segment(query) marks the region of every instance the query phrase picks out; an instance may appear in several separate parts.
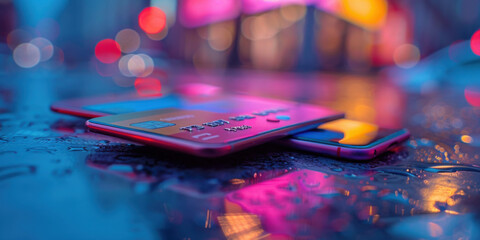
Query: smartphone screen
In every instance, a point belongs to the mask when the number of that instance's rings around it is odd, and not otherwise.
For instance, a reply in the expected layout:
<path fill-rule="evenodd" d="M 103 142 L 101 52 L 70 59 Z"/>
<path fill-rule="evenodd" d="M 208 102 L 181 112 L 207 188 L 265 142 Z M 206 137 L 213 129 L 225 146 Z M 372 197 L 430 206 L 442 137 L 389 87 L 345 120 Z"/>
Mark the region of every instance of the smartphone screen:
<path fill-rule="evenodd" d="M 294 138 L 297 139 L 313 142 L 323 143 L 332 145 L 343 146 L 357 147 L 373 145 L 382 141 L 380 140 L 393 136 L 402 130 L 400 129 L 393 129 L 381 128 L 374 124 L 351 120 L 345 119 L 340 119 L 320 125 L 317 129 L 312 130 L 295 135 Z"/>
<path fill-rule="evenodd" d="M 338 142 L 344 138 L 344 133 L 328 130 L 320 129 L 316 129 L 298 134 L 293 138 L 299 139 L 316 142 L 327 143 L 334 145 L 366 146 L 376 142 L 395 133 L 400 131 L 400 129 L 390 129 L 380 128 L 373 137 L 363 138 L 363 142 L 360 144 L 342 144 Z"/>

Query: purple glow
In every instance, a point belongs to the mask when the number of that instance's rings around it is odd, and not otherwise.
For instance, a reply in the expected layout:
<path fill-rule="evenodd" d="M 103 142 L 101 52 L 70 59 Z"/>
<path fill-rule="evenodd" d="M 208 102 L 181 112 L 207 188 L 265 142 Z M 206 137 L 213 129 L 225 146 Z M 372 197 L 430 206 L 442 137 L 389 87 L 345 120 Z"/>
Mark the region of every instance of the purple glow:
<path fill-rule="evenodd" d="M 282 6 L 285 5 L 293 4 L 306 5 L 317 2 L 319 0 L 243 0 L 243 12 L 248 14 L 252 14 L 269 10 L 277 8 Z"/>
<path fill-rule="evenodd" d="M 215 22 L 227 20 L 232 19 L 240 15 L 241 3 L 237 0 L 184 0 L 180 2 L 180 16 L 180 22 L 186 27 L 197 27 Z"/>

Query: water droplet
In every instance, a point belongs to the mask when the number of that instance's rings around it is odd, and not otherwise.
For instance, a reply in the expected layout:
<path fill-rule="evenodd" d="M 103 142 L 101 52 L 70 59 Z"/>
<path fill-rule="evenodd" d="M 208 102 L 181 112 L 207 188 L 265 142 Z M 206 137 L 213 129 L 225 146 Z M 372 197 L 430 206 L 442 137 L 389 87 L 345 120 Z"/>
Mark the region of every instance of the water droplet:
<path fill-rule="evenodd" d="M 220 183 L 218 179 L 214 178 L 210 178 L 212 179 L 207 180 L 207 183 L 211 185 L 215 185 Z"/>
<path fill-rule="evenodd" d="M 405 204 L 409 204 L 408 198 L 405 197 L 400 194 L 388 193 L 381 197 L 381 199 L 394 202 Z"/>
<path fill-rule="evenodd" d="M 70 146 L 66 149 L 68 149 L 68 151 L 87 151 L 87 148 L 86 147 L 74 146 Z"/>
<path fill-rule="evenodd" d="M 344 170 L 340 167 L 332 167 L 329 169 L 335 172 L 341 172 Z"/>
<path fill-rule="evenodd" d="M 476 172 L 480 172 L 480 168 L 475 166 L 463 165 L 434 165 L 436 166 L 432 166 L 424 168 L 424 171 L 436 173 L 443 172 L 450 172 L 465 171 Z"/>
<path fill-rule="evenodd" d="M 397 168 L 389 167 L 379 167 L 374 169 L 380 173 L 391 174 L 403 176 L 407 177 L 418 178 L 417 176 L 408 171 L 406 171 L 410 169 Z"/>
<path fill-rule="evenodd" d="M 51 153 L 58 151 L 54 148 L 50 147 L 39 146 L 41 147 L 32 147 L 25 150 L 29 152 L 42 153 L 48 153 L 53 154 Z"/>
<path fill-rule="evenodd" d="M 341 195 L 339 192 L 333 191 L 332 192 L 324 193 L 316 194 L 317 196 L 325 198 L 333 198 L 338 196 L 342 196 Z"/>
<path fill-rule="evenodd" d="M 36 167 L 32 165 L 15 165 L 11 166 L 8 166 L 0 167 L 0 181 L 1 181 L 15 177 L 25 175 L 30 175 L 35 173 L 36 171 Z"/>
<path fill-rule="evenodd" d="M 124 162 L 128 162 L 133 160 L 137 160 L 143 158 L 143 156 L 142 155 L 126 154 L 122 155 L 124 154 L 120 155 L 118 155 L 114 157 L 115 159 L 116 160 Z"/>
<path fill-rule="evenodd" d="M 303 182 L 303 185 L 309 188 L 315 188 L 319 186 L 320 186 L 320 182 L 308 182 L 305 180 L 301 181 Z"/>
<path fill-rule="evenodd" d="M 361 189 L 362 192 L 376 192 L 378 191 L 376 186 L 370 185 L 365 185 L 367 186 L 363 186 Z"/>
<path fill-rule="evenodd" d="M 123 164 L 113 164 L 108 167 L 108 170 L 119 172 L 133 172 L 133 170 L 132 166 Z"/>
<path fill-rule="evenodd" d="M 373 174 L 374 181 L 381 182 L 387 182 L 391 184 L 393 183 L 404 184 L 408 181 L 404 174 L 392 173 L 385 171 L 386 172 L 380 171 L 379 172 L 374 175 Z"/>
<path fill-rule="evenodd" d="M 17 154 L 17 152 L 15 151 L 2 151 L 1 153 L 0 151 L 0 155 L 9 154 Z"/>
<path fill-rule="evenodd" d="M 290 183 L 289 184 L 283 185 L 278 186 L 279 189 L 281 189 L 294 192 L 295 191 L 297 190 L 297 187 L 294 185 Z"/>
<path fill-rule="evenodd" d="M 344 174 L 344 177 L 349 178 L 356 178 L 357 176 L 357 175 L 352 173 L 351 173 Z"/>
<path fill-rule="evenodd" d="M 425 138 L 421 138 L 420 141 L 417 141 L 418 146 L 432 146 L 435 144 L 430 140 Z"/>

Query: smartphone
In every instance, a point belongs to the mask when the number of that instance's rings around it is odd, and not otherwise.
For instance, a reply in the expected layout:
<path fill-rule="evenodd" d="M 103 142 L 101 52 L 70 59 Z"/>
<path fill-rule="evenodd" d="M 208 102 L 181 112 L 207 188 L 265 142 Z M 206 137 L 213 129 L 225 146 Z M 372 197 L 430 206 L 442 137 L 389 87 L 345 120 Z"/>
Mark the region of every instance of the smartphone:
<path fill-rule="evenodd" d="M 411 135 L 407 129 L 393 129 L 381 128 L 374 124 L 359 121 L 344 119 L 339 119 L 319 125 L 316 129 L 307 131 L 293 135 L 291 138 L 282 140 L 281 143 L 299 149 L 323 154 L 339 158 L 354 160 L 369 160 L 397 146 L 408 139 Z"/>
<path fill-rule="evenodd" d="M 248 96 L 234 95 L 216 95 L 203 100 L 190 101 L 172 94 L 169 101 L 157 99 L 156 110 L 142 111 L 111 115 L 87 120 L 87 126 L 93 131 L 113 135 L 156 146 L 204 157 L 218 157 L 253 146 L 314 128 L 321 123 L 331 121 L 343 117 L 343 113 L 321 107 L 299 103 Z M 101 105 L 100 109 L 104 109 L 113 104 L 120 107 L 125 107 L 116 102 Z M 100 106 L 96 105 L 97 111 Z"/>

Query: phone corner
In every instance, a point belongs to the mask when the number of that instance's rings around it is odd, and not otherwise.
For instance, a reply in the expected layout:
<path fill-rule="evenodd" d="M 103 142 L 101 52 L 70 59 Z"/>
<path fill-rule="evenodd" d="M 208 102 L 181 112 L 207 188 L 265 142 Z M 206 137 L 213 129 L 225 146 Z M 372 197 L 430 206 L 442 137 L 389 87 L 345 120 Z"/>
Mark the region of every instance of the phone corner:
<path fill-rule="evenodd" d="M 229 144 L 219 144 L 215 146 L 203 146 L 196 149 L 192 154 L 198 156 L 206 158 L 213 158 L 222 157 L 229 154 L 233 152 L 233 147 Z"/>
<path fill-rule="evenodd" d="M 95 130 L 97 124 L 91 121 L 91 119 L 89 119 L 85 121 L 85 126 L 90 130 Z"/>

